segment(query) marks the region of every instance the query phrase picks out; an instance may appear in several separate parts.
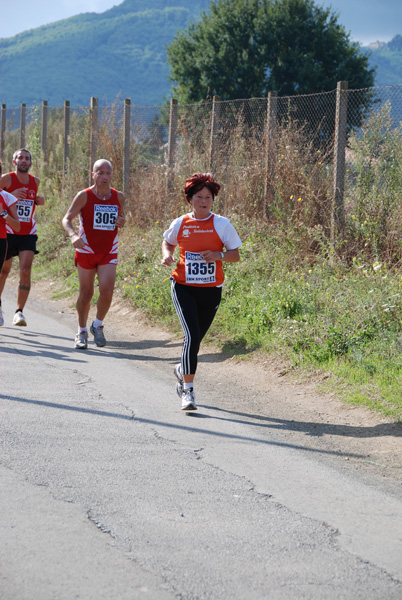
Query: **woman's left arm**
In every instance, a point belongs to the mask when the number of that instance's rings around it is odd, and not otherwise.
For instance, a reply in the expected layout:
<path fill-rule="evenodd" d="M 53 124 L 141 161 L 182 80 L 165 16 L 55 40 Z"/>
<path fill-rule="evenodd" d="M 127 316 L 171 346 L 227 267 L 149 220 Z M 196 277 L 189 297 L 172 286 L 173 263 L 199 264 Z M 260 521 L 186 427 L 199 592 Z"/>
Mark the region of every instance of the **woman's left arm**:
<path fill-rule="evenodd" d="M 240 261 L 240 256 L 238 248 L 231 250 L 227 250 L 226 252 L 222 252 L 207 250 L 200 252 L 200 255 L 207 263 L 219 261 L 233 263 Z"/>

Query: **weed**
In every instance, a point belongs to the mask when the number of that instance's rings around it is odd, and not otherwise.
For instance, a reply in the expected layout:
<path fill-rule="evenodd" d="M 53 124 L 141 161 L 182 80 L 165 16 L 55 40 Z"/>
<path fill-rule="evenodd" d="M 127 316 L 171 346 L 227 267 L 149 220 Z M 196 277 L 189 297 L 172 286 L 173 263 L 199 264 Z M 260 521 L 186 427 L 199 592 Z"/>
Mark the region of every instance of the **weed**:
<path fill-rule="evenodd" d="M 350 137 L 350 160 L 348 166 L 346 224 L 344 238 L 333 244 L 329 238 L 331 174 L 327 159 L 297 124 L 283 125 L 278 134 L 274 194 L 268 207 L 264 196 L 265 144 L 259 131 L 249 128 L 246 134 L 243 122 L 233 126 L 233 135 L 223 138 L 220 151 L 227 160 L 215 175 L 223 187 L 216 201 L 215 211 L 229 217 L 243 240 L 240 263 L 225 265 L 226 278 L 222 303 L 208 337 L 227 351 L 240 355 L 258 352 L 281 354 L 294 369 L 322 369 L 334 375 L 326 381 L 347 401 L 361 403 L 398 419 L 402 418 L 402 404 L 400 392 L 402 369 L 402 278 L 398 269 L 401 259 L 402 220 L 401 215 L 402 154 L 401 129 L 390 126 L 389 110 L 386 106 L 376 115 L 371 115 L 361 134 Z M 209 135 L 200 105 L 198 121 L 191 123 L 183 109 L 179 117 L 178 157 L 173 171 L 161 163 L 159 150 L 153 136 L 152 147 L 134 141 L 132 147 L 133 169 L 127 201 L 128 223 L 121 233 L 117 285 L 126 299 L 153 319 L 178 331 L 179 327 L 170 297 L 169 270 L 160 265 L 162 236 L 170 221 L 187 210 L 182 191 L 184 179 L 195 170 L 206 170 L 209 164 L 208 145 Z M 35 174 L 41 174 L 41 189 L 46 197 L 46 205 L 37 209 L 40 253 L 35 261 L 35 276 L 63 279 L 62 293 L 75 295 L 77 287 L 72 248 L 61 227 L 61 220 L 76 192 L 88 184 L 88 120 L 85 114 L 72 115 L 70 155 L 66 174 L 63 165 L 61 120 L 55 115 L 49 119 L 50 147 L 47 162 L 37 151 L 37 122 L 32 121 L 29 135 L 35 150 Z M 113 160 L 117 188 L 121 185 L 122 158 L 118 111 L 114 107 L 107 118 L 103 118 L 99 154 Z"/>

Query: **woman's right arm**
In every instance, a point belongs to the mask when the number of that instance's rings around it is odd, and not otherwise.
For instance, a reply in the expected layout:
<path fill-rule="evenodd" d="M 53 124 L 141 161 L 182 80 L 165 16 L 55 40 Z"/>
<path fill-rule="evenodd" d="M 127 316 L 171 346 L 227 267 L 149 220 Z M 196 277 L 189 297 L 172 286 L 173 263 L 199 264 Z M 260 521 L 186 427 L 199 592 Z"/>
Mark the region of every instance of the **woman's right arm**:
<path fill-rule="evenodd" d="M 171 266 L 174 262 L 175 260 L 173 256 L 174 251 L 176 247 L 175 245 L 170 244 L 164 239 L 162 243 L 162 252 L 163 258 L 161 262 L 162 266 Z"/>

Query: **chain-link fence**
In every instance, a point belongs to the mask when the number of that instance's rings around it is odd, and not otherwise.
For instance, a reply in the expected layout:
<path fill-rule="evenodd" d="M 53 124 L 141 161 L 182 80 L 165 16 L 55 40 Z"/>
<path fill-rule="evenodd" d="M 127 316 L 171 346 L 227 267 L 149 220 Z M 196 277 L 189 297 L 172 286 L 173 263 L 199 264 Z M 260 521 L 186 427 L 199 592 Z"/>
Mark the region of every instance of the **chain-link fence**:
<path fill-rule="evenodd" d="M 283 204 L 303 193 L 320 196 L 311 224 L 319 223 L 333 232 L 344 227 L 344 188 L 351 185 L 350 165 L 356 162 L 356 140 L 371 139 L 370 161 L 380 153 L 384 135 L 399 129 L 402 119 L 402 85 L 397 86 L 350 90 L 345 82 L 340 82 L 336 90 L 317 94 L 281 97 L 272 91 L 267 98 L 221 101 L 217 96 L 207 102 L 181 106 L 173 99 L 169 106 L 137 107 L 128 100 L 117 99 L 111 106 L 100 106 L 94 97 L 88 107 L 71 107 L 68 101 L 62 107 L 49 107 L 45 101 L 42 106 L 10 108 L 3 104 L 1 111 L 1 136 L 0 145 L 3 170 L 12 169 L 12 153 L 17 148 L 26 146 L 59 173 L 66 173 L 73 163 L 88 182 L 94 160 L 100 156 L 109 158 L 119 173 L 124 191 L 129 192 L 138 170 L 154 165 L 162 166 L 168 179 L 178 172 L 193 172 L 197 170 L 212 170 L 222 179 L 230 172 L 230 179 L 238 182 L 247 178 L 255 199 L 254 209 L 268 219 L 274 218 L 279 199 Z"/>

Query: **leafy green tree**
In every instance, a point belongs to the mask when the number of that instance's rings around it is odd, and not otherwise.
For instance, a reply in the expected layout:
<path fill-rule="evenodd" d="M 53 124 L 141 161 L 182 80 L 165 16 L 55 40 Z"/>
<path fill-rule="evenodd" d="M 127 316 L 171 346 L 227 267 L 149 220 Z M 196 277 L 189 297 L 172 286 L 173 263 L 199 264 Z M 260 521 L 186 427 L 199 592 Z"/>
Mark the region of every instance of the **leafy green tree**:
<path fill-rule="evenodd" d="M 329 9 L 316 5 L 313 0 L 211 0 L 210 12 L 203 12 L 200 21 L 179 32 L 167 49 L 167 55 L 171 70 L 170 78 L 175 83 L 174 92 L 181 102 L 200 101 L 217 94 L 223 99 L 235 99 L 265 96 L 268 91 L 277 91 L 281 95 L 306 94 L 334 89 L 338 80 L 348 80 L 351 88 L 371 87 L 374 83 L 374 70 L 368 66 L 368 56 L 362 52 L 358 44 L 350 42 L 350 36 L 338 21 L 338 16 Z"/>
<path fill-rule="evenodd" d="M 352 42 L 343 25 L 338 23 L 338 16 L 329 9 L 316 5 L 313 0 L 275 0 L 270 11 L 270 20 L 260 25 L 266 32 L 262 34 L 263 38 L 271 37 L 271 48 L 267 47 L 263 55 L 266 59 L 269 67 L 269 75 L 267 79 L 267 90 L 277 90 L 280 95 L 306 94 L 335 89 L 337 81 L 348 81 L 350 88 L 358 89 L 374 86 L 374 70 L 368 66 L 368 55 L 362 52 L 358 43 Z"/>
<path fill-rule="evenodd" d="M 269 0 L 221 0 L 211 3 L 209 13 L 203 12 L 199 21 L 178 33 L 167 49 L 167 55 L 171 70 L 171 80 L 178 82 L 174 90 L 181 102 L 198 102 L 216 94 L 226 99 L 258 97 L 265 92 L 265 72 L 266 66 L 261 58 L 263 40 L 259 36 L 259 21 L 264 20 L 261 16 L 269 6 Z"/>

